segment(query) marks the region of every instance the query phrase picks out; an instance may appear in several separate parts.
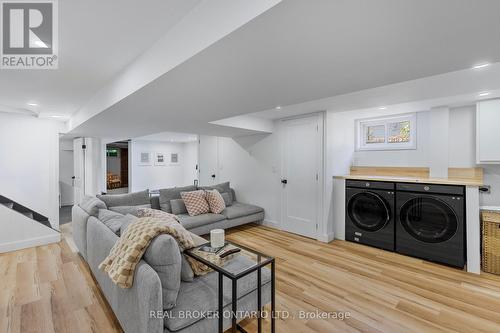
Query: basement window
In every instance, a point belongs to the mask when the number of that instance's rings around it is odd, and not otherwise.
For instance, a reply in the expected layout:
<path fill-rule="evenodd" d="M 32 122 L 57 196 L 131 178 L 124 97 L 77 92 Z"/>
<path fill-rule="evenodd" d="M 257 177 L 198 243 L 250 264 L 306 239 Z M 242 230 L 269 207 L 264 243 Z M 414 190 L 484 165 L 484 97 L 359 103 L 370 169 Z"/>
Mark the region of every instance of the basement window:
<path fill-rule="evenodd" d="M 371 118 L 361 119 L 356 121 L 357 136 L 357 150 L 395 150 L 416 149 L 416 113 L 380 118 Z"/>

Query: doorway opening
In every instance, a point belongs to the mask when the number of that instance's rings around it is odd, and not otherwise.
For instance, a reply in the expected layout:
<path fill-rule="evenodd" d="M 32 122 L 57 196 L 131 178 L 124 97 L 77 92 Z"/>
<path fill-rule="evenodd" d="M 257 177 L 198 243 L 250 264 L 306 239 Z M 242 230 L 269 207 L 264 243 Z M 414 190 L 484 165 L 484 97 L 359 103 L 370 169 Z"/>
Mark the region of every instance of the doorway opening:
<path fill-rule="evenodd" d="M 59 225 L 71 222 L 71 211 L 72 207 L 75 203 L 74 192 L 74 167 L 73 144 L 73 139 L 61 137 L 59 141 Z"/>
<path fill-rule="evenodd" d="M 107 144 L 106 147 L 106 188 L 108 194 L 121 194 L 129 192 L 129 141 L 120 141 Z"/>

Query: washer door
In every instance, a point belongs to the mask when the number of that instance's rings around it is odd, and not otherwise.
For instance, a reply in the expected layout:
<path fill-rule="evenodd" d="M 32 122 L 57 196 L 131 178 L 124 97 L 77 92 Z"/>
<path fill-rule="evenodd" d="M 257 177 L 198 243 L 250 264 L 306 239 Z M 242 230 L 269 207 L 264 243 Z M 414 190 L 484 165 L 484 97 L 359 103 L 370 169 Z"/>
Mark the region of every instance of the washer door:
<path fill-rule="evenodd" d="M 373 232 L 381 229 L 391 220 L 391 213 L 385 200 L 377 194 L 372 192 L 361 192 L 352 196 L 347 205 L 347 212 L 353 224 L 362 230 Z"/>
<path fill-rule="evenodd" d="M 456 234 L 458 227 L 458 219 L 454 211 L 448 204 L 443 201 L 433 197 L 416 197 L 405 202 L 400 211 L 400 222 L 408 234 L 420 241 L 428 243 L 438 243 L 447 241 Z"/>

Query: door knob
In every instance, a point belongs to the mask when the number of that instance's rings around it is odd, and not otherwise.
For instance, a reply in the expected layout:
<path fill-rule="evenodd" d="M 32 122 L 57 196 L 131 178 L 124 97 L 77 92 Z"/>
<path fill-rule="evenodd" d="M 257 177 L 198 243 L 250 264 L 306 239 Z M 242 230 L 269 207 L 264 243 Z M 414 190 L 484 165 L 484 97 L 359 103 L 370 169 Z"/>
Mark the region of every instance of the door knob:
<path fill-rule="evenodd" d="M 283 184 L 287 184 L 287 179 L 282 179 L 281 182 Z"/>

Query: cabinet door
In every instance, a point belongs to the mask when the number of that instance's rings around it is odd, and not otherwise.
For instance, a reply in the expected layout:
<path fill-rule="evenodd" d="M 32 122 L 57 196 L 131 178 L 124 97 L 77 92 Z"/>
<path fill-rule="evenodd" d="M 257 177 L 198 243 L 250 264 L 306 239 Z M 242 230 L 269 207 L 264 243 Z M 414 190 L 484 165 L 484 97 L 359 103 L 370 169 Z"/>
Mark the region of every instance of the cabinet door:
<path fill-rule="evenodd" d="M 476 125 L 477 129 L 476 134 L 476 141 L 477 147 L 476 152 L 478 164 L 500 163 L 500 132 L 499 128 L 500 122 L 500 100 L 490 100 L 488 101 L 484 101 L 477 103 Z"/>

